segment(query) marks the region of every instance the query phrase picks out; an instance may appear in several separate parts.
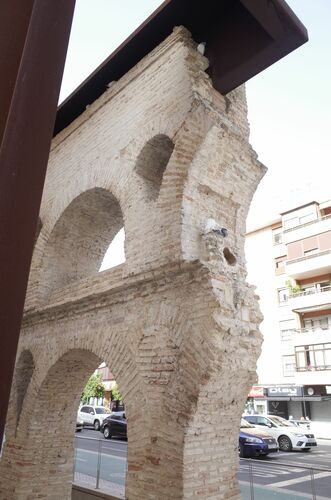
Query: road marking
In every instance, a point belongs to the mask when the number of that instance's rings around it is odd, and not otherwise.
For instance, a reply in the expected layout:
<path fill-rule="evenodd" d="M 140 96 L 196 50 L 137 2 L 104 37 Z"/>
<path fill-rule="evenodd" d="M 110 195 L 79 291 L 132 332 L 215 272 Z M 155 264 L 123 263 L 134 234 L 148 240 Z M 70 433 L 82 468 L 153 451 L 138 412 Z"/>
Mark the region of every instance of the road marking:
<path fill-rule="evenodd" d="M 267 485 L 268 486 L 272 486 L 278 488 L 279 488 L 295 484 L 302 482 L 310 481 L 312 476 L 308 475 L 310 476 L 303 476 L 285 481 L 278 482 L 274 482 Z M 331 472 L 320 472 L 322 473 L 314 474 L 314 480 L 326 477 L 331 476 Z"/>
<path fill-rule="evenodd" d="M 125 457 L 123 457 L 111 454 L 103 453 L 101 453 L 102 457 L 104 458 L 108 458 L 112 457 L 118 460 L 126 461 L 128 459 Z M 83 449 L 78 449 L 81 454 L 86 453 L 96 455 L 98 454 L 98 451 L 87 450 Z"/>
<path fill-rule="evenodd" d="M 288 474 L 293 472 L 300 473 L 304 472 L 305 470 L 304 466 L 300 463 L 301 467 L 296 467 L 286 468 L 286 466 L 273 464 L 272 465 L 258 466 L 255 463 L 252 467 L 253 472 L 257 471 L 261 472 L 262 471 L 271 471 L 272 473 L 279 474 Z M 249 469 L 249 466 L 244 465 L 246 466 L 244 466 L 239 467 L 242 468 Z"/>

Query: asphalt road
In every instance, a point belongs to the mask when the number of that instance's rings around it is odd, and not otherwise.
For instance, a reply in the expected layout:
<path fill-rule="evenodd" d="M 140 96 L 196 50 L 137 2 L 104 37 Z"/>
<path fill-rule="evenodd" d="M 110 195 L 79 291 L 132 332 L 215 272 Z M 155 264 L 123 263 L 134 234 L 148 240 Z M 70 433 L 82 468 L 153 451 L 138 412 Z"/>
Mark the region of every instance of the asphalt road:
<path fill-rule="evenodd" d="M 240 467 L 238 478 L 246 486 L 245 493 L 251 477 L 253 477 L 254 485 L 258 485 L 268 492 L 268 496 L 261 496 L 261 499 L 274 498 L 294 500 L 298 498 L 313 498 L 313 492 L 319 499 L 331 499 L 331 443 L 327 445 L 320 441 L 318 447 L 309 452 L 305 452 L 297 451 L 288 453 L 280 452 L 261 459 L 251 461 L 243 459 L 240 460 Z M 251 498 L 246 492 L 243 497 L 244 500 Z M 252 471 L 252 476 L 250 474 L 250 466 Z M 260 497 L 255 495 L 255 500 Z M 314 484 L 312 484 L 312 476 L 314 480 Z M 259 486 L 256 491 L 259 492 Z"/>
<path fill-rule="evenodd" d="M 241 487 L 243 500 L 249 500 L 251 496 L 251 482 L 253 478 L 254 488 L 254 500 L 302 500 L 306 498 L 322 500 L 331 500 L 331 441 L 326 443 L 321 440 L 318 447 L 309 452 L 296 452 L 271 454 L 267 457 L 255 460 L 241 459 L 238 477 Z M 112 439 L 107 441 L 100 432 L 84 428 L 81 433 L 76 433 L 75 445 L 76 449 L 76 460 L 75 477 L 90 478 L 91 486 L 95 488 L 95 478 L 99 467 L 100 486 L 113 491 L 117 487 L 124 491 L 127 462 L 127 442 L 123 440 Z M 314 485 L 312 485 L 312 474 L 314 478 Z M 314 487 L 316 496 L 313 497 Z"/>

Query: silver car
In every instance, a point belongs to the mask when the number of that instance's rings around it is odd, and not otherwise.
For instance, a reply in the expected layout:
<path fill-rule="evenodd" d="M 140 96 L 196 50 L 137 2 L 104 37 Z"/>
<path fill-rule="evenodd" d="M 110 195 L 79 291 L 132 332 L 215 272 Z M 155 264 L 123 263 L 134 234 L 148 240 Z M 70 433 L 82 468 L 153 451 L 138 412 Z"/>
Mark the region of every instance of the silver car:
<path fill-rule="evenodd" d="M 281 451 L 301 450 L 308 451 L 313 447 L 318 446 L 314 435 L 309 431 L 300 428 L 290 421 L 278 416 L 270 415 L 243 415 L 243 418 L 252 424 L 266 430 L 277 439 Z"/>

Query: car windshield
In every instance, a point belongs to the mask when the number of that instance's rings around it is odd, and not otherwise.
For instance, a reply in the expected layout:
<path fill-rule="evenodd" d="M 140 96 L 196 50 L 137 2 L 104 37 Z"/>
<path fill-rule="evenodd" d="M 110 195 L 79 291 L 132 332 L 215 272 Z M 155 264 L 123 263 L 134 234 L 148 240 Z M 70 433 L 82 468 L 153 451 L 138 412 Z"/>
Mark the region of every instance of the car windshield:
<path fill-rule="evenodd" d="M 241 423 L 240 428 L 254 428 L 254 425 L 250 424 L 249 422 L 244 419 L 241 419 Z"/>
<path fill-rule="evenodd" d="M 97 414 L 107 414 L 111 412 L 106 408 L 95 408 L 96 415 Z"/>
<path fill-rule="evenodd" d="M 282 418 L 283 417 L 271 416 L 269 418 L 272 422 L 278 426 L 287 427 L 295 427 L 295 424 Z"/>

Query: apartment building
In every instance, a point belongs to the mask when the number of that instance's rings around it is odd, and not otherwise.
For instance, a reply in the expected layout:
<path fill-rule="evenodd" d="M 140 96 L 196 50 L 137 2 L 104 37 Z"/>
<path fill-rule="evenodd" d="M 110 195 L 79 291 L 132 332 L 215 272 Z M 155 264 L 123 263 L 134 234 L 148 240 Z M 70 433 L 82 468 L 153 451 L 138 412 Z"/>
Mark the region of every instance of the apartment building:
<path fill-rule="evenodd" d="M 312 202 L 292 209 L 281 214 L 272 222 L 248 232 L 246 239 L 246 254 L 248 273 L 248 281 L 256 286 L 256 291 L 260 298 L 260 305 L 264 318 L 260 328 L 264 338 L 261 355 L 258 363 L 258 382 L 249 394 L 248 407 L 262 413 L 278 414 L 287 418 L 291 415 L 295 418 L 308 417 L 312 422 L 312 428 L 319 437 L 331 437 L 331 200 L 323 203 Z"/>

